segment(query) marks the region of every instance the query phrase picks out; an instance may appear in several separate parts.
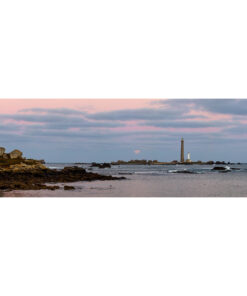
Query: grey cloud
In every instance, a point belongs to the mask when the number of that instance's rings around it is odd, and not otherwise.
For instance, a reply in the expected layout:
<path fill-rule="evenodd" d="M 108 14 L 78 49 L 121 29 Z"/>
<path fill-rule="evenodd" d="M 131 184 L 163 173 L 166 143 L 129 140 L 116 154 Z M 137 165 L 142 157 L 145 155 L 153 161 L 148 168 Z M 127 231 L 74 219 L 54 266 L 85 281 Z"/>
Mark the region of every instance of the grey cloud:
<path fill-rule="evenodd" d="M 30 138 L 30 137 L 25 135 L 13 133 L 8 133 L 1 131 L 0 130 L 1 144 L 2 142 L 1 146 L 4 146 L 4 143 L 7 142 L 26 142 L 31 139 Z"/>
<path fill-rule="evenodd" d="M 20 110 L 21 113 L 24 112 L 42 113 L 60 114 L 67 115 L 73 115 L 77 114 L 84 115 L 87 113 L 85 112 L 73 109 L 65 108 L 52 108 L 54 109 L 46 108 L 31 108 L 29 109 L 24 109 Z"/>
<path fill-rule="evenodd" d="M 19 127 L 21 126 L 13 123 L 11 123 L 6 124 L 1 122 L 0 122 L 0 131 L 7 132 L 12 132 L 19 131 L 21 127 Z"/>
<path fill-rule="evenodd" d="M 110 128 L 123 127 L 124 125 L 125 124 L 113 122 L 96 122 L 83 120 L 79 120 L 71 119 L 73 120 L 67 119 L 62 122 L 55 122 L 45 123 L 43 127 L 49 129 L 60 129 L 79 128 Z"/>
<path fill-rule="evenodd" d="M 174 140 L 179 139 L 183 136 L 189 138 L 197 138 L 195 139 L 212 137 L 214 136 L 219 137 L 225 133 L 221 132 L 220 136 L 218 131 L 204 133 L 200 131 L 196 130 L 192 131 L 182 131 L 179 129 L 171 131 L 169 130 L 163 130 L 163 129 L 151 131 L 152 130 L 127 130 L 117 131 L 115 130 L 81 129 L 77 131 L 73 131 L 60 129 L 46 129 L 39 127 L 30 126 L 25 129 L 25 134 L 35 136 L 40 136 L 72 138 L 86 138 L 90 139 L 95 138 L 103 139 L 101 138 L 113 139 L 117 139 L 122 140 L 123 138 L 127 141 L 131 141 L 142 138 L 151 141 L 154 139 L 160 139 L 164 140 L 169 138 Z"/>
<path fill-rule="evenodd" d="M 230 128 L 226 128 L 225 131 L 231 134 L 239 135 L 246 134 L 247 134 L 247 126 L 245 125 L 241 125 L 243 126 L 238 126 Z"/>
<path fill-rule="evenodd" d="M 202 121 L 146 121 L 139 124 L 143 125 L 156 127 L 171 128 L 198 128 L 217 127 L 223 127 L 225 126 L 225 122 L 217 121 L 212 121 L 208 122 Z"/>
<path fill-rule="evenodd" d="M 198 106 L 205 110 L 210 111 L 216 113 L 226 114 L 237 115 L 247 115 L 247 100 L 245 99 L 217 99 L 212 100 L 208 99 L 203 99 L 205 100 L 197 100 L 196 102 L 196 106 Z"/>
<path fill-rule="evenodd" d="M 120 121 L 141 120 L 156 120 L 167 119 L 172 120 L 180 118 L 192 118 L 196 117 L 194 116 L 187 115 L 180 111 L 167 109 L 158 109 L 143 108 L 139 109 L 129 109 L 113 111 L 105 112 L 101 112 L 92 114 L 88 114 L 88 116 L 86 117 L 96 120 L 116 120 Z"/>
<path fill-rule="evenodd" d="M 22 114 L 16 113 L 18 114 L 1 114 L 0 117 L 2 119 L 10 119 L 18 121 L 33 122 L 52 122 L 63 121 L 65 117 L 61 115 L 39 114 Z"/>
<path fill-rule="evenodd" d="M 162 100 L 156 101 L 156 103 L 174 108 L 185 109 L 187 110 L 188 106 L 193 106 L 195 110 L 196 109 L 208 111 L 214 113 L 226 114 L 235 115 L 247 115 L 247 99 L 172 99 L 168 100 Z"/>
<path fill-rule="evenodd" d="M 19 114 L 2 114 L 0 115 L 0 119 L 9 119 L 17 121 L 22 121 L 26 122 L 39 123 L 43 124 L 45 128 L 55 128 L 59 129 L 68 128 L 81 127 L 81 128 L 85 127 L 89 128 L 90 127 L 109 127 L 111 128 L 123 126 L 125 125 L 121 123 L 107 122 L 96 122 L 84 119 L 83 117 L 79 116 L 70 116 L 54 114 L 21 114 L 17 113 Z"/>
<path fill-rule="evenodd" d="M 102 132 L 96 131 L 80 130 L 78 131 L 60 130 L 48 130 L 42 129 L 37 132 L 37 131 L 38 130 L 31 128 L 25 131 L 25 135 L 34 136 L 41 137 L 39 136 L 46 137 L 54 137 L 73 138 L 89 138 L 87 139 L 94 138 L 107 138 L 118 137 L 120 133 L 116 132 L 112 132 L 106 131 Z"/>

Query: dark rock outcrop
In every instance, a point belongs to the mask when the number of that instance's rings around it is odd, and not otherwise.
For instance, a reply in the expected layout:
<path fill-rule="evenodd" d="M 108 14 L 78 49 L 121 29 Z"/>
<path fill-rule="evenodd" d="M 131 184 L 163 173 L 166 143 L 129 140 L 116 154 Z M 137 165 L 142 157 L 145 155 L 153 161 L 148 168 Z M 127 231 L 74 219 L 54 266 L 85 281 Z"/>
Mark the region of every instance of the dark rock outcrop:
<path fill-rule="evenodd" d="M 115 180 L 126 179 L 123 177 L 117 177 L 102 175 L 91 172 L 87 172 L 85 169 L 77 167 L 66 167 L 61 170 L 48 169 L 44 164 L 44 160 L 27 159 L 22 157 L 22 152 L 18 150 L 14 150 L 9 153 L 5 154 L 5 148 L 1 147 L 0 150 L 0 190 L 34 190 L 45 189 L 54 190 L 60 187 L 56 185 L 46 185 L 46 183 L 61 183 L 81 181 L 108 180 Z M 100 168 L 111 167 L 107 162 L 99 165 Z M 63 190 L 73 190 L 75 187 L 65 185 Z"/>
<path fill-rule="evenodd" d="M 212 170 L 221 171 L 225 171 L 228 169 L 226 167 L 218 166 L 214 167 L 213 166 Z"/>
<path fill-rule="evenodd" d="M 76 188 L 73 186 L 69 186 L 65 185 L 64 188 L 64 190 L 74 190 Z"/>
<path fill-rule="evenodd" d="M 46 185 L 46 183 L 63 183 L 80 181 L 109 180 L 117 180 L 126 179 L 123 177 L 117 177 L 102 175 L 86 171 L 85 169 L 77 167 L 66 167 L 61 170 L 54 170 L 46 168 L 26 169 L 22 170 L 20 169 L 16 170 L 10 169 L 6 169 L 0 170 L 0 190 L 32 190 L 47 189 L 54 190 L 59 188 L 58 186 L 54 186 Z"/>
<path fill-rule="evenodd" d="M 15 159 L 3 158 L 1 159 L 0 160 L 0 171 L 8 171 L 6 170 L 13 171 L 34 170 L 35 169 L 46 169 L 46 167 L 39 161 L 31 159 L 25 159 L 19 158 Z"/>
<path fill-rule="evenodd" d="M 110 163 L 106 163 L 100 164 L 102 163 L 97 163 L 93 162 L 91 166 L 91 167 L 106 168 L 111 168 L 111 164 Z"/>

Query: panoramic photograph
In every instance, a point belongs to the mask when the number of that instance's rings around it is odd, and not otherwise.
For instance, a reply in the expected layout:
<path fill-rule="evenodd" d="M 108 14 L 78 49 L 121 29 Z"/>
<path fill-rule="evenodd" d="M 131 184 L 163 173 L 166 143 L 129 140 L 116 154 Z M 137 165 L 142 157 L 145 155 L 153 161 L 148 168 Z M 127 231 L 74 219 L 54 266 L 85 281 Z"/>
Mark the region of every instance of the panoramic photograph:
<path fill-rule="evenodd" d="M 247 133 L 247 99 L 0 99 L 0 119 L 1 123 L 0 136 L 0 197 L 6 197 L 247 197 L 247 159 L 246 155 Z"/>

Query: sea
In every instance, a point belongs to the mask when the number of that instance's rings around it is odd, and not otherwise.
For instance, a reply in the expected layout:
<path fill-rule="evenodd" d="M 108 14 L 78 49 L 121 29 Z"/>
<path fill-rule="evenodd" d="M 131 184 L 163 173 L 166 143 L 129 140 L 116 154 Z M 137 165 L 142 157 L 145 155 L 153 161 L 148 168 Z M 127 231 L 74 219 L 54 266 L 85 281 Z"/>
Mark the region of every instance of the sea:
<path fill-rule="evenodd" d="M 62 169 L 68 166 L 76 166 L 84 168 L 88 171 L 108 175 L 127 178 L 123 180 L 98 181 L 86 182 L 59 183 L 60 189 L 54 191 L 46 190 L 35 190 L 23 191 L 21 190 L 3 193 L 3 197 L 130 197 L 223 197 L 247 197 L 247 164 L 240 164 L 228 165 L 231 170 L 223 171 L 217 171 L 211 170 L 215 165 L 115 165 L 110 168 L 100 169 L 96 167 L 91 167 L 91 164 L 57 163 L 47 163 L 46 166 L 52 169 Z M 74 186 L 76 190 L 66 191 L 62 188 L 66 185 Z"/>

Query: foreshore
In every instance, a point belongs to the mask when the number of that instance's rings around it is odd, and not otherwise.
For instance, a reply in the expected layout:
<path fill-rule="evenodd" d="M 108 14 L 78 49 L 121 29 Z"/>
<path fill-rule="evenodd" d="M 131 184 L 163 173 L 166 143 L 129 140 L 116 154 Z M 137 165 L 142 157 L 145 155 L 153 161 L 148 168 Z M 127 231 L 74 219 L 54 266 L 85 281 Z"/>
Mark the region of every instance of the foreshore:
<path fill-rule="evenodd" d="M 81 181 L 110 180 L 117 180 L 126 179 L 123 177 L 118 177 L 108 176 L 86 171 L 85 169 L 74 166 L 72 167 L 65 167 L 61 170 L 47 168 L 44 164 L 44 160 L 27 159 L 22 157 L 22 151 L 16 150 L 10 153 L 5 153 L 5 149 L 1 147 L 0 154 L 0 191 L 25 190 L 35 190 L 46 189 L 51 190 L 62 189 L 55 183 L 65 183 Z M 74 190 L 73 186 L 65 185 L 63 189 L 66 190 Z"/>
<path fill-rule="evenodd" d="M 115 176 L 120 176 L 120 172 L 131 172 L 125 180 L 111 180 L 87 182 L 88 181 L 68 183 L 61 183 L 53 184 L 60 186 L 60 189 L 54 190 L 15 190 L 1 193 L 3 197 L 200 197 L 239 197 L 246 196 L 246 186 L 247 164 L 239 166 L 240 170 L 231 170 L 226 173 L 219 171 L 211 170 L 211 167 L 207 166 L 174 167 L 168 166 L 135 166 L 131 167 L 123 166 L 116 166 L 109 169 L 103 169 L 101 174 L 109 174 L 109 170 Z M 67 191 L 62 188 L 66 185 L 73 185 L 76 189 Z M 176 170 L 183 171 L 185 168 L 193 173 L 177 173 Z M 96 169 L 99 174 L 102 170 Z"/>
<path fill-rule="evenodd" d="M 114 177 L 110 176 L 102 175 L 95 173 L 87 172 L 85 169 L 76 167 L 66 167 L 62 170 L 46 169 L 29 169 L 17 171 L 10 170 L 8 171 L 0 171 L 0 190 L 7 190 L 5 191 L 14 190 L 37 190 L 44 189 L 55 190 L 61 188 L 56 185 L 46 185 L 46 183 L 62 183 L 66 182 L 87 181 L 102 180 L 100 181 L 109 180 L 117 180 L 126 179 L 123 177 Z M 64 187 L 65 190 L 74 189 L 73 186 Z"/>

